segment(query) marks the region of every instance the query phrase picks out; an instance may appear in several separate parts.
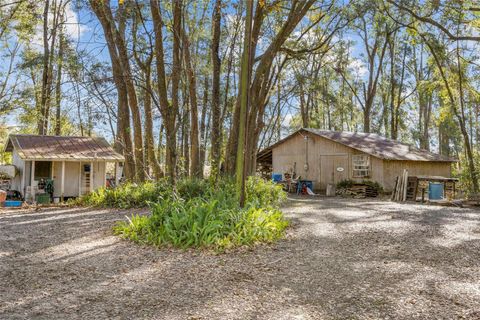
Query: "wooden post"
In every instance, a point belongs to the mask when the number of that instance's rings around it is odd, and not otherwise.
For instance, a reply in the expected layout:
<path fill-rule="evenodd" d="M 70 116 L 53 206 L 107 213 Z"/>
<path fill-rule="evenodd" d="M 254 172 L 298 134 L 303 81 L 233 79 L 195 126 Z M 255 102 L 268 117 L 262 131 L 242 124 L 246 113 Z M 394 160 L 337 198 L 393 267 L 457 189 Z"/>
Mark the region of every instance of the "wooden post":
<path fill-rule="evenodd" d="M 79 165 L 78 182 L 78 196 L 80 197 L 82 194 L 81 190 L 82 188 L 81 182 L 82 174 L 82 163 L 80 160 Z"/>
<path fill-rule="evenodd" d="M 104 164 L 104 172 L 103 185 L 104 189 L 106 187 L 107 171 L 107 162 L 105 159 Z"/>
<path fill-rule="evenodd" d="M 32 202 L 35 202 L 35 192 L 34 187 L 35 165 L 35 160 L 32 160 L 31 165 L 31 179 L 30 184 L 31 190 Z"/>
<path fill-rule="evenodd" d="M 119 162 L 115 161 L 114 166 L 114 182 L 115 188 L 118 184 L 117 177 L 118 167 L 117 169 L 118 163 Z"/>
<path fill-rule="evenodd" d="M 408 170 L 405 170 L 405 175 L 403 189 L 404 187 L 402 194 L 402 202 L 405 202 L 406 200 L 407 193 L 408 177 Z"/>
<path fill-rule="evenodd" d="M 64 200 L 64 191 L 65 173 L 65 161 L 62 161 L 61 170 L 61 202 L 65 201 Z"/>
<path fill-rule="evenodd" d="M 89 191 L 92 192 L 93 192 L 94 175 L 94 163 L 95 162 L 91 161 L 90 166 L 90 182 Z"/>
<path fill-rule="evenodd" d="M 26 193 L 26 161 L 23 161 L 23 171 L 22 184 L 23 184 L 22 186 L 23 196 L 25 199 Z"/>
<path fill-rule="evenodd" d="M 53 181 L 54 174 L 54 170 L 55 168 L 54 163 L 56 162 L 52 161 L 51 162 L 51 172 L 50 177 Z"/>

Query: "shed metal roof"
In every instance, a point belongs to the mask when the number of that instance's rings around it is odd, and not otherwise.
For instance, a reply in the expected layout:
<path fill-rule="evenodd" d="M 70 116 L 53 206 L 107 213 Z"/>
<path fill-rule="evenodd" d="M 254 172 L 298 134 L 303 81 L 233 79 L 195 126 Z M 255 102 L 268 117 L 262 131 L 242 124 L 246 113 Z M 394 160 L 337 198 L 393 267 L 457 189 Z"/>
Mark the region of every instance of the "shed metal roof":
<path fill-rule="evenodd" d="M 437 154 L 394 140 L 384 137 L 374 133 L 343 132 L 306 128 L 302 128 L 291 135 L 281 140 L 260 152 L 258 157 L 267 160 L 268 154 L 272 149 L 286 140 L 301 132 L 308 132 L 313 134 L 333 141 L 384 160 L 411 161 L 453 162 L 457 161 L 456 159 Z"/>
<path fill-rule="evenodd" d="M 115 151 L 104 138 L 96 137 L 64 136 L 48 136 L 20 134 L 9 135 L 5 148 L 5 152 L 11 152 L 15 149 L 22 160 L 30 160 L 69 161 L 94 161 L 98 160 L 111 161 L 124 161 L 124 157 Z"/>

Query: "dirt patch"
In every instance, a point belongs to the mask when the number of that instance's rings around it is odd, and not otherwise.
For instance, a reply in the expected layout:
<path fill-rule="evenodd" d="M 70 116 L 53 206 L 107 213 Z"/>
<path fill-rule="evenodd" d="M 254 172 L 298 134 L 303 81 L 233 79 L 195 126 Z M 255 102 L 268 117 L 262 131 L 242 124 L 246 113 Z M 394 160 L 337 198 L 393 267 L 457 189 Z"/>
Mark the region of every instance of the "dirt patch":
<path fill-rule="evenodd" d="M 221 255 L 195 251 L 183 251 L 142 247 L 119 239 L 111 234 L 112 223 L 139 210 L 121 211 L 70 208 L 23 212 L 7 212 L 0 215 L 0 318 L 17 319 L 33 318 L 42 319 L 64 318 L 81 319 L 346 319 L 392 318 L 399 319 L 480 318 L 480 214 L 477 210 L 401 204 L 379 201 L 331 198 L 309 199 L 295 198 L 283 209 L 292 222 L 286 239 L 278 243 Z"/>

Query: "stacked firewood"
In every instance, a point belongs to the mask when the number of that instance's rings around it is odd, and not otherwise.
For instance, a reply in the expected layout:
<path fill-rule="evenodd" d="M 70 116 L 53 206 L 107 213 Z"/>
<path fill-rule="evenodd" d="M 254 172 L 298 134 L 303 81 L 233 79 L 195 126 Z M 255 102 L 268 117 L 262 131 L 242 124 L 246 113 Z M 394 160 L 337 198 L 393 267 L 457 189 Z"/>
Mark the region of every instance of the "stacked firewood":
<path fill-rule="evenodd" d="M 358 199 L 362 198 L 371 197 L 377 197 L 378 195 L 378 190 L 375 188 L 371 186 L 363 184 L 355 184 L 349 187 L 337 190 L 337 194 L 346 197 L 350 197 Z"/>

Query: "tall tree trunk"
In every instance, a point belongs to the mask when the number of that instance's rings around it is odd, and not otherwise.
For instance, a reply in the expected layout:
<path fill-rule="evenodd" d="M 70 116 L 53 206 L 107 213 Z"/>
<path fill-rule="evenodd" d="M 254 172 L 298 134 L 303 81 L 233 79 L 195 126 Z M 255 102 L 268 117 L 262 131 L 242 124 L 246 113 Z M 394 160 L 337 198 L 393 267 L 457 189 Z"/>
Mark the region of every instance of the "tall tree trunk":
<path fill-rule="evenodd" d="M 120 61 L 113 33 L 112 24 L 113 22 L 106 16 L 105 9 L 106 2 L 90 0 L 90 4 L 95 14 L 98 18 L 102 26 L 107 44 L 112 64 L 112 71 L 114 83 L 117 90 L 118 98 L 117 125 L 117 140 L 115 144 L 115 149 L 124 154 L 125 159 L 124 172 L 125 176 L 128 180 L 132 180 L 135 176 L 135 158 L 133 154 L 133 145 L 131 137 L 130 120 L 130 111 L 128 105 L 128 99 L 127 88 L 123 78 L 122 65 Z"/>
<path fill-rule="evenodd" d="M 145 181 L 145 166 L 143 146 L 142 124 L 136 91 L 134 84 L 133 79 L 125 38 L 126 13 L 124 7 L 119 16 L 119 27 L 117 28 L 113 22 L 113 17 L 109 6 L 105 6 L 105 13 L 108 19 L 112 21 L 112 29 L 118 54 L 119 60 L 122 65 L 123 79 L 125 83 L 127 90 L 128 104 L 132 115 L 134 131 L 133 133 L 134 141 L 135 171 L 135 176 L 138 181 Z"/>
<path fill-rule="evenodd" d="M 145 125 L 145 132 L 146 148 L 147 158 L 149 163 L 153 170 L 153 173 L 156 179 L 158 179 L 163 176 L 162 170 L 155 154 L 153 132 L 152 105 L 151 94 L 152 90 L 151 79 L 151 66 L 150 68 L 151 59 L 147 64 L 145 71 L 145 80 L 144 101 Z"/>
<path fill-rule="evenodd" d="M 174 14 L 173 33 L 174 31 L 173 50 L 172 89 L 172 105 L 168 100 L 166 77 L 165 68 L 163 38 L 163 21 L 158 0 L 150 0 L 151 11 L 154 28 L 155 40 L 156 65 L 158 81 L 157 82 L 159 98 L 160 111 L 162 115 L 164 127 L 166 132 L 166 169 L 171 184 L 176 185 L 176 165 L 177 161 L 176 138 L 176 127 L 175 122 L 178 110 L 178 95 L 179 75 L 181 67 L 180 64 L 180 49 L 179 45 L 181 28 L 181 0 L 173 0 Z"/>
<path fill-rule="evenodd" d="M 212 17 L 212 41 L 211 46 L 212 68 L 212 119 L 211 142 L 211 176 L 214 182 L 216 182 L 218 177 L 220 167 L 221 141 L 220 139 L 221 135 L 221 125 L 220 120 L 221 116 L 220 101 L 220 75 L 221 63 L 219 55 L 220 32 L 221 16 L 221 0 L 216 0 Z"/>
<path fill-rule="evenodd" d="M 64 46 L 65 39 L 63 33 L 63 26 L 60 30 L 59 41 L 59 47 L 57 61 L 57 75 L 55 93 L 56 114 L 55 119 L 55 135 L 60 136 L 61 134 L 61 98 L 62 92 L 61 94 L 62 71 L 63 62 Z"/>
<path fill-rule="evenodd" d="M 42 84 L 41 89 L 40 112 L 38 120 L 38 135 L 45 135 L 46 133 L 45 127 L 46 115 L 46 105 L 48 101 L 49 90 L 48 86 L 49 80 L 48 78 L 49 74 L 49 64 L 50 58 L 49 43 L 48 24 L 50 4 L 50 0 L 45 0 L 44 4 L 43 19 L 43 48 L 44 46 L 43 59 Z"/>
<path fill-rule="evenodd" d="M 192 61 L 190 51 L 190 45 L 189 40 L 185 32 L 183 32 L 183 42 L 184 46 L 183 50 L 185 61 L 185 67 L 189 84 L 190 112 L 190 119 L 191 123 L 190 128 L 190 175 L 194 177 L 201 177 L 202 168 L 200 166 L 200 156 L 199 139 L 198 116 L 197 90 L 196 77 L 192 65 Z"/>
<path fill-rule="evenodd" d="M 243 207 L 245 203 L 245 180 L 246 176 L 245 167 L 246 135 L 247 123 L 246 125 L 249 100 L 249 95 L 251 62 L 251 40 L 252 24 L 253 2 L 254 1 L 246 0 L 246 10 L 245 30 L 240 78 L 240 109 L 239 130 L 236 165 L 236 187 L 240 206 Z"/>
<path fill-rule="evenodd" d="M 286 62 L 285 58 L 279 66 L 277 72 L 272 72 L 272 65 L 274 60 L 282 46 L 298 24 L 306 14 L 310 8 L 315 2 L 315 0 L 295 2 L 292 6 L 286 20 L 268 47 L 262 55 L 256 67 L 249 93 L 249 107 L 247 125 L 246 166 L 248 174 L 254 174 L 256 170 L 256 156 L 258 149 L 258 143 L 261 132 L 264 128 L 264 124 L 263 120 L 270 90 L 276 81 L 275 76 L 277 77 Z M 262 24 L 265 11 L 261 12 L 264 7 L 261 5 L 257 5 L 255 15 L 256 19 L 252 31 L 253 39 L 258 39 L 257 37 Z M 253 46 L 258 42 L 252 41 Z M 251 52 L 255 52 L 254 47 Z"/>
<path fill-rule="evenodd" d="M 173 111 L 176 112 L 179 110 L 179 90 L 181 67 L 181 50 L 180 46 L 181 40 L 182 24 L 181 20 L 182 16 L 182 0 L 172 0 L 173 12 L 173 50 L 172 54 L 173 56 L 171 80 L 172 84 L 172 91 L 171 95 Z M 168 166 L 172 168 L 170 174 L 171 181 L 174 185 L 176 178 L 175 169 L 177 160 L 175 136 L 175 122 L 171 123 L 168 123 L 170 133 L 167 137 L 167 156 Z"/>
<path fill-rule="evenodd" d="M 200 129 L 201 142 L 200 149 L 200 161 L 201 175 L 203 178 L 203 170 L 205 166 L 206 154 L 207 143 L 206 132 L 207 134 L 206 117 L 209 109 L 207 108 L 208 102 L 208 92 L 209 88 L 208 81 L 208 76 L 205 76 L 204 83 L 204 90 L 202 106 L 202 111 Z"/>
<path fill-rule="evenodd" d="M 478 179 L 471 145 L 468 132 L 466 126 L 464 111 L 463 82 L 458 45 L 457 48 L 457 64 L 459 80 L 459 88 L 460 104 L 461 110 L 459 111 L 454 97 L 455 97 L 449 83 L 439 56 L 437 54 L 435 49 L 423 35 L 421 35 L 426 42 L 434 59 L 448 94 L 449 99 L 453 113 L 457 119 L 464 142 L 465 151 L 469 169 L 473 192 L 478 194 L 479 188 Z"/>

